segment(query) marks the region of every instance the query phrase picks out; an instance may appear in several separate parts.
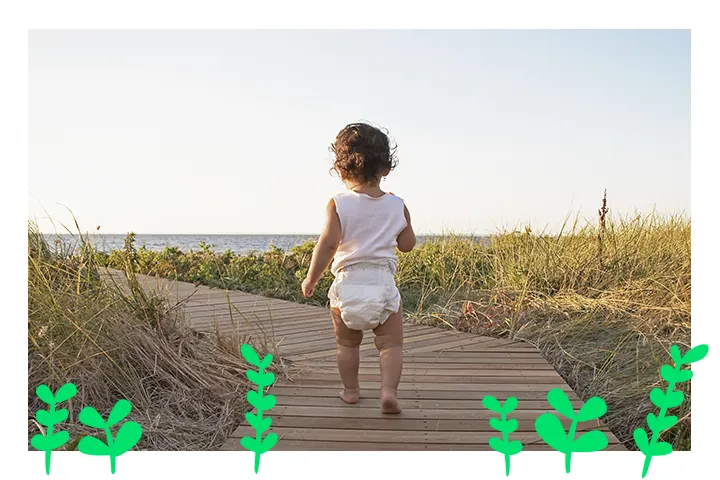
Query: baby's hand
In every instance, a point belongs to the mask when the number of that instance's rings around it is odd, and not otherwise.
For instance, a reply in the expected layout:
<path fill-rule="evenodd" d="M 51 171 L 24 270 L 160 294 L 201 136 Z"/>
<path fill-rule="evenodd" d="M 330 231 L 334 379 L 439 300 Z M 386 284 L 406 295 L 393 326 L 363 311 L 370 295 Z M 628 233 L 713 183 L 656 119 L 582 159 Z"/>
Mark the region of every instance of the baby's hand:
<path fill-rule="evenodd" d="M 310 283 L 308 279 L 306 278 L 302 283 L 301 287 L 303 295 L 306 298 L 311 298 L 314 292 L 315 286 L 314 284 Z"/>

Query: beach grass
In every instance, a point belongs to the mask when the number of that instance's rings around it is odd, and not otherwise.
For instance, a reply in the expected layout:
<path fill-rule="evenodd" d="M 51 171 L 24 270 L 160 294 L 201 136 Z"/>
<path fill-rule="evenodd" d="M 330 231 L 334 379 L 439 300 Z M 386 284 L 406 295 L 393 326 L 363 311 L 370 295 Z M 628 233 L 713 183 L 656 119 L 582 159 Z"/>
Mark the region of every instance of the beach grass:
<path fill-rule="evenodd" d="M 411 321 L 483 334 L 527 341 L 536 346 L 583 400 L 599 395 L 607 402 L 609 412 L 603 419 L 627 448 L 635 449 L 631 432 L 644 424 L 647 413 L 653 410 L 648 397 L 649 390 L 661 383 L 659 369 L 669 358 L 670 345 L 690 348 L 690 294 L 691 222 L 682 215 L 665 216 L 655 213 L 612 219 L 604 201 L 596 219 L 567 221 L 559 235 L 535 232 L 529 227 L 501 231 L 486 242 L 462 236 L 446 235 L 427 240 L 409 253 L 399 255 L 397 282 L 403 296 L 406 313 Z M 314 244 L 309 242 L 286 251 L 273 247 L 266 251 L 240 255 L 229 251 L 215 252 L 212 245 L 201 244 L 198 249 L 186 253 L 170 246 L 161 252 L 139 248 L 133 261 L 138 272 L 324 306 L 332 277 L 327 271 L 310 299 L 303 298 L 299 287 L 308 269 Z M 690 405 L 688 401 L 680 407 L 678 424 L 662 437 L 680 451 L 690 449 Z M 97 254 L 101 264 L 122 269 L 122 251 Z"/>
<path fill-rule="evenodd" d="M 78 439 L 88 433 L 77 419 L 82 407 L 92 406 L 105 417 L 118 400 L 127 399 L 132 403 L 131 419 L 143 426 L 143 434 L 136 448 L 143 450 L 216 450 L 242 421 L 248 408 L 245 396 L 250 387 L 244 373 L 250 367 L 240 354 L 240 346 L 246 339 L 207 333 L 199 334 L 186 327 L 181 312 L 163 292 L 148 292 L 140 286 L 135 276 L 131 248 L 123 254 L 122 268 L 128 274 L 120 281 L 110 281 L 96 260 L 96 252 L 85 235 L 77 234 L 73 245 L 49 244 L 33 222 L 28 228 L 28 439 L 45 430 L 35 419 L 35 412 L 44 407 L 35 392 L 38 385 L 45 384 L 53 391 L 69 381 L 77 386 L 77 395 L 68 403 L 69 418 L 62 426 L 71 434 L 66 449 L 76 451 Z M 261 353 L 264 345 L 254 345 Z"/>

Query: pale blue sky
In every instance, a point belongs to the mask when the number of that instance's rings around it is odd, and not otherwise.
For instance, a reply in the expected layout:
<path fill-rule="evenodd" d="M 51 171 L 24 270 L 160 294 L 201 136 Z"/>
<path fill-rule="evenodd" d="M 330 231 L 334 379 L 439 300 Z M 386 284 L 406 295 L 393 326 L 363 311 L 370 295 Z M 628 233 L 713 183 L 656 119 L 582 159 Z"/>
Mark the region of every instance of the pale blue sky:
<path fill-rule="evenodd" d="M 530 223 L 537 229 L 557 227 L 570 212 L 593 218 L 605 187 L 614 213 L 690 211 L 690 31 L 31 31 L 29 39 L 29 217 L 43 219 L 45 207 L 54 219 L 69 221 L 62 203 L 73 211 L 84 230 L 102 226 L 104 233 L 319 233 L 327 200 L 344 186 L 328 173 L 331 158 L 327 148 L 339 129 L 349 122 L 365 119 L 387 128 L 398 144 L 399 167 L 387 178 L 386 188 L 405 198 L 418 232 L 492 232 L 503 226 Z M 53 230 L 46 221 L 40 221 L 44 232 Z"/>

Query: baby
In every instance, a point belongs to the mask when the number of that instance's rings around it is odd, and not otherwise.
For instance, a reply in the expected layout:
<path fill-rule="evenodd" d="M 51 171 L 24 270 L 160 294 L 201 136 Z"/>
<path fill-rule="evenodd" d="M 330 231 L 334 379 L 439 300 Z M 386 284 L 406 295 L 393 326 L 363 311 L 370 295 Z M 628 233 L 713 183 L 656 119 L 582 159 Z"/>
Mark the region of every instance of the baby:
<path fill-rule="evenodd" d="M 335 278 L 328 294 L 337 346 L 337 359 L 340 376 L 344 387 L 340 394 L 343 401 L 352 405 L 358 401 L 360 392 L 358 374 L 360 358 L 359 347 L 362 341 L 364 330 L 373 330 L 379 355 L 381 378 L 380 404 L 382 413 L 395 414 L 402 412 L 397 396 L 403 361 L 403 326 L 402 301 L 394 279 L 397 266 L 396 248 L 402 252 L 410 252 L 417 243 L 409 212 L 402 199 L 381 189 L 380 181 L 394 169 L 397 163 L 387 135 L 378 129 L 366 124 L 349 124 L 339 132 L 331 149 L 335 156 L 333 170 L 338 173 L 346 186 L 347 192 L 335 195 L 326 206 L 326 224 L 315 248 L 307 276 L 301 285 L 304 297 L 312 296 L 317 283 L 332 261 L 331 271 Z"/>

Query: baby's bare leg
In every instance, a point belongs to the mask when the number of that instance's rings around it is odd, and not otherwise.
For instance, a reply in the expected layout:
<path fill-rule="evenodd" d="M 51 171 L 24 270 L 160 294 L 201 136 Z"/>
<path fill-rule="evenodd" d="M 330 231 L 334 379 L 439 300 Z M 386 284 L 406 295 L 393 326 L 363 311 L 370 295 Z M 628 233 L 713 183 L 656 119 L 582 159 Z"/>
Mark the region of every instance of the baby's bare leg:
<path fill-rule="evenodd" d="M 386 322 L 375 329 L 375 343 L 380 353 L 379 358 L 381 377 L 381 413 L 396 414 L 402 412 L 398 401 L 397 392 L 403 367 L 403 343 L 402 306 L 399 311 L 389 316 Z"/>
<path fill-rule="evenodd" d="M 358 376 L 360 356 L 359 349 L 363 336 L 363 332 L 350 329 L 346 326 L 342 320 L 340 310 L 333 308 L 331 311 L 337 344 L 337 355 L 338 369 L 344 388 L 340 393 L 341 399 L 347 403 L 352 404 L 356 403 L 359 398 L 359 383 Z"/>

